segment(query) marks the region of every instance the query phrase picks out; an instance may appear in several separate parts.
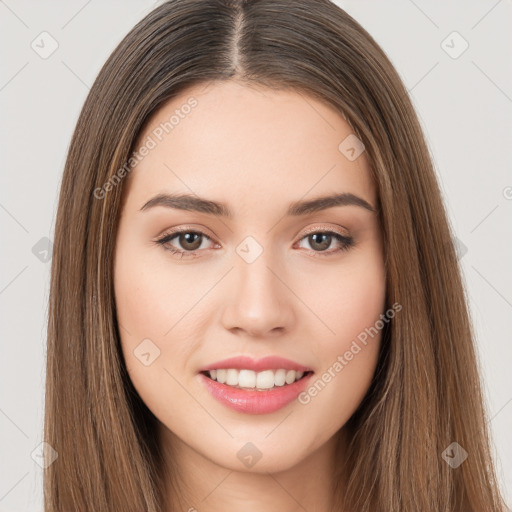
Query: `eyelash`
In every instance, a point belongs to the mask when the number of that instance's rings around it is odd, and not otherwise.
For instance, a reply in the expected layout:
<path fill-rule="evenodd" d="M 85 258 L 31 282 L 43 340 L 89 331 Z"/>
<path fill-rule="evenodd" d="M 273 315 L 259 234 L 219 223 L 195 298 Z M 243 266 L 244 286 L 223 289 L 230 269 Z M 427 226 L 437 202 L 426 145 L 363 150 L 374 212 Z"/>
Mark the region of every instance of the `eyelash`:
<path fill-rule="evenodd" d="M 211 240 L 211 238 L 203 232 L 189 229 L 182 229 L 171 233 L 167 233 L 155 241 L 155 243 L 181 258 L 191 258 L 198 257 L 198 253 L 203 250 L 190 251 L 180 250 L 167 244 L 179 235 L 184 233 L 191 234 L 197 234 Z M 354 244 L 354 239 L 351 237 L 342 235 L 335 231 L 327 230 L 317 230 L 306 233 L 299 241 L 299 242 L 308 237 L 317 234 L 332 235 L 335 239 L 341 243 L 341 247 L 335 250 L 323 251 L 318 251 L 310 250 L 314 253 L 314 257 L 327 257 L 342 252 L 348 251 Z"/>

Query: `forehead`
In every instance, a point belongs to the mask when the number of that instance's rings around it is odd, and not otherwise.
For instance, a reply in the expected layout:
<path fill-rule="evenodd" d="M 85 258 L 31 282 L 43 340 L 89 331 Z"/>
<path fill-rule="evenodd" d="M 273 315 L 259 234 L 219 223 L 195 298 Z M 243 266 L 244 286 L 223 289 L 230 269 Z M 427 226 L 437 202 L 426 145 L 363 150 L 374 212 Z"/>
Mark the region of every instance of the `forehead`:
<path fill-rule="evenodd" d="M 376 198 L 365 151 L 356 158 L 347 158 L 346 148 L 354 136 L 350 126 L 334 108 L 298 91 L 278 91 L 227 81 L 196 85 L 184 91 L 168 102 L 153 115 L 139 139 L 136 147 L 152 147 L 130 173 L 127 194 L 140 201 L 151 194 L 170 192 L 190 193 L 221 200 L 232 205 L 234 211 L 272 204 L 287 203 L 303 197 L 335 192 L 357 193 L 375 206 Z"/>

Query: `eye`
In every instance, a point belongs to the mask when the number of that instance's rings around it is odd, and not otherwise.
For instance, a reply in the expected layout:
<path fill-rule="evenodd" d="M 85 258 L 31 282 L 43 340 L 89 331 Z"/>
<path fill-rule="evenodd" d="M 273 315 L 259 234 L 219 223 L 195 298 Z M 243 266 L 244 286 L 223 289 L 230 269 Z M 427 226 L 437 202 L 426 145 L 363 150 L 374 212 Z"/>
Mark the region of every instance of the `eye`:
<path fill-rule="evenodd" d="M 155 241 L 156 243 L 164 247 L 164 249 L 168 250 L 172 253 L 180 256 L 180 258 L 187 257 L 194 257 L 198 256 L 197 251 L 205 248 L 202 247 L 204 239 L 211 240 L 207 235 L 200 231 L 186 230 L 176 231 L 172 233 L 166 234 L 161 238 Z M 177 238 L 176 242 L 183 248 L 181 249 L 170 243 Z"/>
<path fill-rule="evenodd" d="M 184 229 L 165 234 L 154 242 L 181 258 L 188 258 L 200 256 L 198 253 L 205 249 L 203 242 L 212 239 L 203 232 L 188 229 Z M 353 238 L 331 230 L 319 230 L 307 233 L 299 242 L 306 240 L 309 244 L 314 255 L 324 257 L 343 251 L 349 250 L 354 244 Z M 338 243 L 338 247 L 333 250 L 327 250 L 334 242 Z M 172 243 L 176 238 L 177 247 Z"/>
<path fill-rule="evenodd" d="M 318 231 L 310 232 L 299 241 L 307 240 L 314 253 L 314 256 L 320 256 L 322 257 L 349 250 L 354 244 L 354 239 L 351 237 L 343 235 L 337 232 L 328 230 L 322 231 Z M 327 251 L 327 249 L 331 246 L 333 242 L 337 242 L 338 246 L 336 249 Z"/>

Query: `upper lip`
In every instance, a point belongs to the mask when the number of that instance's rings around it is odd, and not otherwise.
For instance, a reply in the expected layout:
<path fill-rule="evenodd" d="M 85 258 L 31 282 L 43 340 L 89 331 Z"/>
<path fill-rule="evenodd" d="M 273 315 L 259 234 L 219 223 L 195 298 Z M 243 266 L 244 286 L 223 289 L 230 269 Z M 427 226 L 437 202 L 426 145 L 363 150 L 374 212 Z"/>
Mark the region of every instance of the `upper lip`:
<path fill-rule="evenodd" d="M 247 356 L 239 356 L 215 362 L 201 369 L 200 371 L 204 371 L 222 369 L 248 369 L 256 372 L 273 369 L 281 369 L 301 371 L 305 372 L 312 371 L 310 368 L 288 359 L 277 356 L 269 356 L 258 359 L 254 359 Z"/>

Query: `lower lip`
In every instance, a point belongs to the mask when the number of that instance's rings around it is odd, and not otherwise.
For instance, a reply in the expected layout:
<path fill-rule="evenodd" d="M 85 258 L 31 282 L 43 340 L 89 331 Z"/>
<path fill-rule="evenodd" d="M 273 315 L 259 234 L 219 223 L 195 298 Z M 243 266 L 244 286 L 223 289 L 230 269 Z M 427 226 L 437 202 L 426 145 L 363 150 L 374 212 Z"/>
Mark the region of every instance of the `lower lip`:
<path fill-rule="evenodd" d="M 199 374 L 208 390 L 219 402 L 236 411 L 248 414 L 266 414 L 274 412 L 286 406 L 295 400 L 300 393 L 306 388 L 313 373 L 310 373 L 301 379 L 291 384 L 273 388 L 265 391 L 251 390 L 244 390 L 219 383 L 207 377 L 203 374 Z"/>

